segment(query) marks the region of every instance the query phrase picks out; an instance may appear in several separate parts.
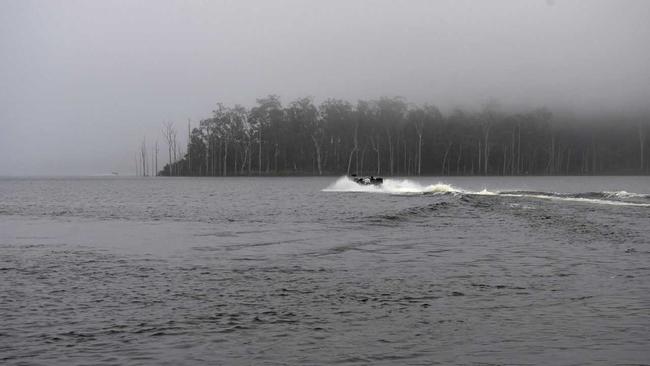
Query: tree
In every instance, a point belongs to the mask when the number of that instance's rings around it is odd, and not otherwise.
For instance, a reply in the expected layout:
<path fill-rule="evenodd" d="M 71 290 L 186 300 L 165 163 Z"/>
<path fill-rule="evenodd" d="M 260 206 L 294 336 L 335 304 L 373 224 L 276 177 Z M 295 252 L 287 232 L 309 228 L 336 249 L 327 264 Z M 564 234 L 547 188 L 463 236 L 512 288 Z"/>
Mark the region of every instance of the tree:
<path fill-rule="evenodd" d="M 379 121 L 385 132 L 387 140 L 389 155 L 389 162 L 390 174 L 394 175 L 395 145 L 395 137 L 396 131 L 400 128 L 407 110 L 407 105 L 402 98 L 398 97 L 391 98 L 383 97 L 378 102 Z"/>
<path fill-rule="evenodd" d="M 545 108 L 509 112 L 491 100 L 478 112 L 457 109 L 445 116 L 433 105 L 418 106 L 406 103 L 402 98 L 381 98 L 377 100 L 360 101 L 355 105 L 343 100 L 329 99 L 316 106 L 312 98 L 298 98 L 284 108 L 276 95 L 260 98 L 250 111 L 240 105 L 230 106 L 219 104 L 211 116 L 200 121 L 196 128 L 189 127 L 187 145 L 181 145 L 172 122 L 163 124 L 163 135 L 167 144 L 169 160 L 158 175 L 249 175 L 256 169 L 258 174 L 337 174 L 346 173 L 398 174 L 491 175 L 633 173 L 648 172 L 647 125 L 620 114 L 590 116 L 554 115 Z M 157 171 L 158 143 L 148 149 L 144 139 L 135 158 L 137 175 L 150 175 Z"/>
<path fill-rule="evenodd" d="M 172 163 L 172 152 L 175 148 L 175 144 L 176 134 L 174 126 L 172 122 L 168 122 L 163 125 L 163 129 L 162 131 L 163 135 L 166 140 L 168 147 L 169 161 L 168 165 L 169 169 L 168 175 L 171 176 L 173 175 Z"/>
<path fill-rule="evenodd" d="M 268 136 L 267 150 L 271 149 L 276 160 L 279 153 L 279 141 L 280 127 L 282 123 L 283 112 L 279 97 L 276 95 L 270 95 L 265 98 L 257 99 L 257 106 L 251 109 L 250 116 L 250 121 L 254 129 L 257 130 L 258 154 L 258 175 L 262 174 L 263 160 L 262 162 L 264 142 L 263 136 Z M 266 172 L 269 172 L 271 164 L 270 153 L 267 151 L 267 164 Z M 276 173 L 277 171 L 277 159 L 276 161 Z M 269 144 L 271 148 L 268 148 Z"/>
<path fill-rule="evenodd" d="M 286 114 L 290 125 L 293 126 L 294 137 L 298 140 L 293 143 L 298 144 L 306 139 L 310 139 L 313 145 L 314 153 L 318 174 L 322 176 L 322 164 L 321 147 L 324 136 L 324 132 L 323 119 L 320 117 L 318 109 L 314 106 L 312 98 L 307 97 L 305 98 L 300 98 L 292 102 L 289 107 Z M 302 146 L 295 150 L 302 151 Z"/>
<path fill-rule="evenodd" d="M 157 176 L 158 172 L 158 157 L 159 149 L 158 140 L 155 141 L 155 146 L 154 150 L 155 154 L 155 163 L 154 161 L 155 169 L 155 173 Z"/>

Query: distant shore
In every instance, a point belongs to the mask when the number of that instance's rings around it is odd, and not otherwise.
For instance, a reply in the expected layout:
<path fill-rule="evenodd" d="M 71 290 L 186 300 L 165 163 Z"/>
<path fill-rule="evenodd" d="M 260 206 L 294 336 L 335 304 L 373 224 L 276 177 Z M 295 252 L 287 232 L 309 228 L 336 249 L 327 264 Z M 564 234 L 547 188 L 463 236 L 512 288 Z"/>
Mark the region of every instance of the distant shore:
<path fill-rule="evenodd" d="M 329 99 L 317 105 L 309 98 L 299 98 L 283 106 L 278 96 L 270 95 L 257 100 L 255 107 L 229 106 L 219 103 L 210 118 L 203 119 L 195 126 L 188 122 L 186 135 L 180 132 L 173 123 L 164 123 L 162 132 L 167 152 L 163 150 L 156 139 L 153 145 L 144 138 L 135 159 L 136 175 L 191 176 L 313 176 L 353 173 L 389 176 L 486 176 L 643 175 L 650 174 L 650 155 L 647 144 L 650 119 L 640 116 L 632 117 L 624 114 L 607 113 L 597 116 L 578 116 L 565 112 L 555 112 L 545 108 L 531 108 L 527 110 L 507 110 L 494 101 L 487 102 L 479 111 L 456 109 L 445 115 L 433 104 L 415 105 L 400 97 L 360 100 L 355 104 L 339 99 Z M 182 135 L 186 136 L 185 148 L 180 141 Z"/>

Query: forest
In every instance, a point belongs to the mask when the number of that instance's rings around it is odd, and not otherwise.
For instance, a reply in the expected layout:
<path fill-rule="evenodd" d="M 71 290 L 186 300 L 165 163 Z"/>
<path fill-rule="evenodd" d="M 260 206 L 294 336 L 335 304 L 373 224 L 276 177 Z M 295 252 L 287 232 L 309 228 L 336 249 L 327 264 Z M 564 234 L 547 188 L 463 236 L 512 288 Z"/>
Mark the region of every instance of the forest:
<path fill-rule="evenodd" d="M 488 102 L 477 111 L 455 109 L 446 115 L 433 105 L 414 105 L 399 97 L 351 103 L 345 100 L 329 99 L 317 105 L 309 98 L 298 98 L 284 107 L 277 95 L 258 99 L 252 108 L 218 104 L 210 117 L 202 120 L 194 128 L 187 124 L 187 146 L 183 149 L 177 142 L 178 131 L 172 122 L 164 124 L 162 133 L 168 148 L 167 164 L 158 172 L 158 143 L 149 151 L 144 140 L 136 157 L 136 174 L 168 176 L 230 176 L 337 175 L 350 174 L 388 176 L 438 175 L 571 175 L 648 174 L 650 166 L 646 143 L 650 120 L 607 113 L 594 117 L 577 117 L 568 112 L 558 116 L 546 107 L 508 113 L 494 101 Z"/>

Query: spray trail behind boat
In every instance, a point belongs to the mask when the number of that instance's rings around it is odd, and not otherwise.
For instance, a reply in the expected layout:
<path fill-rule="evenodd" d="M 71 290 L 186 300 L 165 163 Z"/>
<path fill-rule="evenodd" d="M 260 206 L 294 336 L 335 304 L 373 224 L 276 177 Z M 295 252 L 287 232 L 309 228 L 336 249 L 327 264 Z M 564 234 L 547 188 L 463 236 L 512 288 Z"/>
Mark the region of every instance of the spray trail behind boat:
<path fill-rule="evenodd" d="M 600 192 L 566 193 L 535 191 L 513 190 L 493 190 L 483 189 L 479 191 L 466 190 L 441 182 L 434 184 L 426 185 L 407 179 L 385 179 L 382 185 L 361 185 L 344 175 L 322 191 L 329 192 L 358 192 L 401 195 L 436 194 L 449 194 L 469 196 L 494 196 L 535 199 L 596 204 L 623 206 L 650 207 L 650 194 L 633 193 L 625 191 L 606 191 Z"/>
<path fill-rule="evenodd" d="M 413 181 L 406 179 L 401 180 L 395 179 L 384 179 L 382 185 L 360 185 L 348 177 L 344 176 L 323 190 L 327 192 L 365 192 L 372 193 L 395 194 L 405 194 L 460 193 L 461 191 L 448 184 L 440 183 L 425 186 Z"/>

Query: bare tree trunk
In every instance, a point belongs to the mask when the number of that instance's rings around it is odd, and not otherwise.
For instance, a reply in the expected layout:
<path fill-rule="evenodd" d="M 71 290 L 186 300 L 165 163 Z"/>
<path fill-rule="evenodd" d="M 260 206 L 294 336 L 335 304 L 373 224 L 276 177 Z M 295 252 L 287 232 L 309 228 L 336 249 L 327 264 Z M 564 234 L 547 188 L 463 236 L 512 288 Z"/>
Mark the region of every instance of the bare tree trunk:
<path fill-rule="evenodd" d="M 172 122 L 164 124 L 163 131 L 163 135 L 167 142 L 168 147 L 169 161 L 168 165 L 169 169 L 169 175 L 173 177 L 172 151 L 175 147 L 174 143 L 175 135 L 175 130 Z"/>
<path fill-rule="evenodd" d="M 158 140 L 156 140 L 155 145 L 155 168 L 156 176 L 157 176 L 159 171 L 158 168 L 158 157 L 159 149 Z"/>
<path fill-rule="evenodd" d="M 358 174 L 362 174 L 361 170 L 360 172 L 359 155 L 359 150 L 358 147 L 355 156 L 355 172 Z"/>
<path fill-rule="evenodd" d="M 347 175 L 350 175 L 350 171 L 351 167 L 353 154 L 356 152 L 356 145 L 351 151 L 348 160 Z"/>
<path fill-rule="evenodd" d="M 173 145 L 172 149 L 173 157 L 173 166 L 177 169 L 173 169 L 176 170 L 175 174 L 178 175 L 178 170 L 177 172 L 178 167 L 176 166 L 177 158 L 177 144 L 176 133 L 174 130 L 173 137 Z"/>
<path fill-rule="evenodd" d="M 549 157 L 548 168 L 548 173 L 552 176 L 555 172 L 555 138 L 552 134 L 551 139 L 551 141 Z"/>
<path fill-rule="evenodd" d="M 205 144 L 206 146 L 205 158 L 204 173 L 205 176 L 209 176 L 210 159 L 211 149 L 209 134 Z"/>
<path fill-rule="evenodd" d="M 312 135 L 312 140 L 314 144 L 316 155 L 316 160 L 318 172 L 319 175 L 322 175 L 321 156 L 321 148 L 315 136 Z"/>
<path fill-rule="evenodd" d="M 445 166 L 446 168 L 448 154 L 452 146 L 453 142 L 450 141 L 445 151 L 442 162 L 442 168 L 441 175 L 445 176 Z"/>
<path fill-rule="evenodd" d="M 406 172 L 407 175 L 411 175 L 410 174 L 408 163 L 408 156 L 407 152 L 406 139 L 403 140 L 404 154 L 404 168 Z"/>
<path fill-rule="evenodd" d="M 221 144 L 220 142 L 214 141 L 212 144 L 212 176 L 215 177 L 221 173 L 221 155 L 219 155 L 221 152 Z"/>
<path fill-rule="evenodd" d="M 261 125 L 260 127 L 259 134 L 258 139 L 259 137 L 258 144 L 258 164 L 259 162 L 258 171 L 258 176 L 261 176 L 262 174 L 262 138 Z"/>
<path fill-rule="evenodd" d="M 488 175 L 489 154 L 489 135 L 491 127 L 491 126 L 489 123 L 485 129 L 484 136 L 484 175 Z"/>
<path fill-rule="evenodd" d="M 147 176 L 147 153 L 146 142 L 146 138 L 144 138 L 141 145 L 141 150 L 140 152 L 141 156 L 141 160 L 143 176 Z"/>
<path fill-rule="evenodd" d="M 463 149 L 462 143 L 460 143 L 459 146 L 459 150 L 457 158 L 456 171 L 456 175 L 460 175 L 460 165 L 462 157 L 462 153 Z"/>
<path fill-rule="evenodd" d="M 515 125 L 512 125 L 512 136 L 510 142 L 510 175 L 515 175 Z"/>
<path fill-rule="evenodd" d="M 481 141 L 479 138 L 478 145 L 478 174 L 481 174 L 482 170 L 482 146 Z"/>
<path fill-rule="evenodd" d="M 507 175 L 507 146 L 504 145 L 503 148 L 503 166 L 502 175 L 505 176 Z"/>
<path fill-rule="evenodd" d="M 155 146 L 152 146 L 152 148 L 150 160 L 151 165 L 150 166 L 151 176 L 155 176 L 156 174 L 155 170 L 154 172 L 155 166 Z"/>
<path fill-rule="evenodd" d="M 216 146 L 215 151 L 217 155 L 215 159 L 215 168 L 214 175 L 217 176 L 221 176 L 223 172 L 222 148 L 223 141 L 219 139 L 217 147 Z"/>
<path fill-rule="evenodd" d="M 337 143 L 330 143 L 330 149 L 333 149 L 331 156 L 333 168 L 336 172 L 341 170 L 340 165 L 340 153 L 339 148 Z"/>
<path fill-rule="evenodd" d="M 249 140 L 249 146 L 248 163 L 248 175 L 251 176 L 252 172 L 252 160 L 253 148 Z"/>
<path fill-rule="evenodd" d="M 353 148 L 350 153 L 348 160 L 347 175 L 350 175 L 351 164 L 352 162 L 352 157 L 354 153 L 358 153 L 358 122 L 356 122 L 354 128 L 353 141 L 354 145 Z M 358 164 L 356 168 L 358 171 Z"/>
<path fill-rule="evenodd" d="M 279 170 L 278 159 L 280 154 L 279 145 L 276 143 L 274 147 L 274 162 L 275 172 L 277 176 L 279 174 Z"/>
<path fill-rule="evenodd" d="M 418 133 L 418 165 L 417 169 L 418 171 L 418 175 L 421 175 L 421 167 L 422 143 L 422 133 Z"/>
<path fill-rule="evenodd" d="M 374 151 L 376 152 L 377 156 L 377 166 L 376 175 L 380 176 L 380 157 L 379 142 L 377 141 L 375 141 L 375 139 L 371 137 L 370 141 Z"/>
<path fill-rule="evenodd" d="M 209 171 L 208 175 L 211 176 L 215 176 L 216 168 L 216 142 L 211 139 L 209 143 L 210 148 L 210 152 L 209 156 L 210 158 Z"/>
<path fill-rule="evenodd" d="M 248 161 L 248 158 L 249 152 L 248 148 L 244 147 L 243 151 L 244 150 L 242 159 L 242 163 L 240 168 L 239 175 L 243 176 L 245 173 L 246 169 L 246 165 Z"/>
<path fill-rule="evenodd" d="M 389 151 L 389 166 L 390 176 L 394 175 L 394 151 L 392 137 L 391 133 L 390 133 L 388 127 L 386 130 L 388 143 Z"/>
<path fill-rule="evenodd" d="M 178 156 L 180 160 L 181 163 L 183 160 L 182 158 L 185 153 L 182 146 L 179 146 L 178 149 Z M 183 164 L 180 164 L 180 173 L 183 174 Z"/>
<path fill-rule="evenodd" d="M 228 145 L 227 141 L 224 141 L 224 148 L 223 167 L 223 175 L 224 177 L 227 176 L 227 163 L 228 149 Z"/>
<path fill-rule="evenodd" d="M 239 152 L 236 145 L 234 147 L 233 145 L 234 151 L 234 159 L 232 159 L 233 161 L 234 166 L 232 171 L 234 175 L 236 175 L 238 171 L 238 156 Z"/>
<path fill-rule="evenodd" d="M 421 164 L 422 158 L 421 160 L 422 150 L 422 138 L 424 125 L 422 120 L 418 120 L 415 124 L 415 127 L 418 138 L 417 157 L 417 172 L 418 176 L 421 175 Z"/>
<path fill-rule="evenodd" d="M 188 175 L 191 175 L 192 167 L 192 163 L 191 150 L 188 149 Z M 190 119 L 188 119 L 188 147 L 191 141 L 191 132 Z"/>
<path fill-rule="evenodd" d="M 269 154 L 267 154 L 266 168 L 265 173 L 268 174 L 270 173 L 271 167 L 271 155 Z"/>

